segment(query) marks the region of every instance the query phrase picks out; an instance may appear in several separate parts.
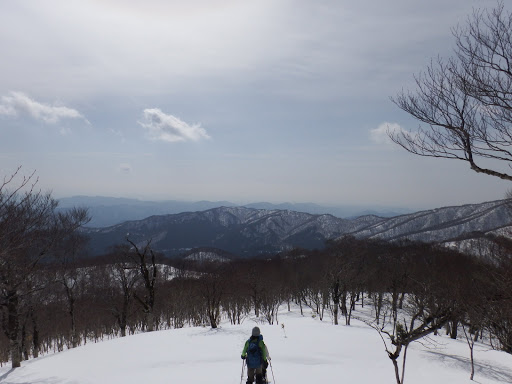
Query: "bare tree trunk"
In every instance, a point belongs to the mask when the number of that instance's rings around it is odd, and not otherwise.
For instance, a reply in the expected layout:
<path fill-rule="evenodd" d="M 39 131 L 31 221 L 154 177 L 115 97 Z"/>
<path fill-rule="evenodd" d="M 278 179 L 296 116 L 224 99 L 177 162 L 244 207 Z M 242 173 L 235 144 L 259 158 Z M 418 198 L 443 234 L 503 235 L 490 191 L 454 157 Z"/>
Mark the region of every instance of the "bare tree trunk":
<path fill-rule="evenodd" d="M 331 291 L 333 303 L 333 309 L 334 325 L 338 325 L 339 308 L 340 298 L 340 284 L 338 280 L 337 279 L 331 287 Z"/>
<path fill-rule="evenodd" d="M 8 333 L 10 353 L 11 355 L 12 368 L 17 368 L 21 366 L 21 348 L 19 323 L 18 302 L 19 304 L 17 292 L 10 292 L 7 304 L 8 320 Z"/>
<path fill-rule="evenodd" d="M 346 324 L 348 320 L 347 315 L 348 317 L 348 312 L 346 304 L 347 297 L 347 293 L 344 289 L 340 299 L 340 309 L 342 314 L 345 318 L 345 322 Z"/>
<path fill-rule="evenodd" d="M 377 293 L 377 300 L 375 301 L 376 317 L 376 323 L 379 324 L 380 322 L 380 316 L 382 308 L 383 300 L 383 296 L 382 292 L 378 292 L 380 293 Z"/>
<path fill-rule="evenodd" d="M 393 362 L 395 372 L 395 376 L 397 384 L 401 384 L 400 380 L 400 376 L 398 364 L 396 359 L 392 359 L 392 364 Z"/>
<path fill-rule="evenodd" d="M 471 367 L 470 380 L 474 381 L 474 343 L 478 334 L 478 332 L 476 332 L 475 337 L 471 337 L 473 336 L 466 330 L 466 328 L 464 324 L 462 324 L 462 328 L 468 345 L 470 350 L 470 357 Z"/>
<path fill-rule="evenodd" d="M 355 304 L 357 297 L 357 293 L 353 292 L 351 292 L 350 295 L 350 301 L 349 310 L 346 317 L 347 320 L 345 324 L 350 326 L 351 322 L 351 316 L 352 312 L 355 308 Z"/>
<path fill-rule="evenodd" d="M 474 350 L 473 345 L 470 349 L 470 355 L 471 365 L 471 369 L 470 380 L 474 381 L 474 371 L 475 373 L 474 366 Z"/>
<path fill-rule="evenodd" d="M 337 325 L 338 325 L 338 303 L 335 302 L 333 305 L 333 310 L 334 324 Z"/>
<path fill-rule="evenodd" d="M 154 330 L 154 314 L 152 310 L 146 313 L 146 321 L 147 331 L 149 332 L 153 332 Z"/>
<path fill-rule="evenodd" d="M 29 352 L 28 347 L 26 343 L 26 322 L 24 322 L 21 328 L 21 353 L 22 357 L 24 360 L 28 360 L 29 358 Z"/>
<path fill-rule="evenodd" d="M 127 318 L 126 314 L 122 311 L 122 312 L 116 315 L 116 319 L 119 326 L 120 330 L 121 337 L 125 337 L 126 335 L 127 322 Z"/>
<path fill-rule="evenodd" d="M 402 384 L 404 383 L 404 379 L 406 363 L 406 358 L 407 354 L 408 344 L 407 344 L 404 349 L 403 360 L 402 368 L 402 372 L 400 384 Z"/>
<path fill-rule="evenodd" d="M 17 368 L 21 366 L 21 353 L 19 340 L 10 340 L 9 346 L 10 345 L 11 354 L 12 368 Z"/>
<path fill-rule="evenodd" d="M 76 348 L 78 345 L 78 341 L 79 337 L 77 333 L 76 327 L 75 306 L 75 301 L 73 297 L 70 297 L 69 302 L 69 312 L 71 323 L 71 334 L 72 348 Z"/>
<path fill-rule="evenodd" d="M 405 297 L 405 293 L 403 291 L 400 296 L 399 303 L 398 305 L 399 309 L 403 309 L 403 305 Z"/>
<path fill-rule="evenodd" d="M 37 320 L 32 310 L 31 314 L 32 326 L 33 324 L 32 333 L 33 354 L 34 359 L 35 358 L 39 357 L 39 329 L 37 324 Z"/>

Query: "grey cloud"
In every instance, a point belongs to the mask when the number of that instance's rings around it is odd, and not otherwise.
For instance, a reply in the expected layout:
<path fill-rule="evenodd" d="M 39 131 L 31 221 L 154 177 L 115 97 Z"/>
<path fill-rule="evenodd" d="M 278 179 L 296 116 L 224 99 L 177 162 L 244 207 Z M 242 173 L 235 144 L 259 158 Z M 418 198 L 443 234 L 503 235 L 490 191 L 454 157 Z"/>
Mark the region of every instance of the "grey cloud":
<path fill-rule="evenodd" d="M 60 95 L 65 92 L 94 94 L 105 88 L 121 94 L 131 90 L 164 88 L 169 85 L 178 92 L 199 84 L 201 91 L 229 86 L 242 88 L 264 80 L 273 93 L 318 99 L 340 94 L 342 89 L 347 95 L 377 93 L 379 97 L 387 97 L 394 84 L 403 84 L 403 73 L 411 74 L 430 57 L 439 53 L 434 44 L 444 41 L 460 15 L 466 16 L 473 4 L 487 3 L 491 0 L 433 0 L 429 2 L 402 0 L 387 2 L 373 2 L 371 8 L 364 2 L 326 0 L 317 2 L 301 0 L 297 2 L 267 0 L 244 2 L 213 0 L 198 0 L 190 2 L 151 0 L 144 2 L 115 0 L 88 2 L 60 2 L 50 0 L 43 2 L 31 2 L 29 6 L 18 6 L 16 2 L 7 2 L 11 12 L 0 12 L 0 42 L 5 57 L 14 57 L 18 59 L 0 61 L 0 84 L 9 89 L 34 89 L 39 92 L 58 89 Z M 39 81 L 49 76 L 46 69 L 51 67 L 54 75 L 47 81 Z M 52 25 L 46 29 L 36 28 L 40 25 Z M 436 28 L 431 27 L 435 16 Z M 361 83 L 372 85 L 370 90 Z"/>
<path fill-rule="evenodd" d="M 145 128 L 149 139 L 157 141 L 175 142 L 186 141 L 198 141 L 202 139 L 209 139 L 210 137 L 202 127 L 198 124 L 190 125 L 187 123 L 172 115 L 165 114 L 158 108 L 144 109 L 145 122 L 139 122 L 140 125 Z"/>
<path fill-rule="evenodd" d="M 130 164 L 128 163 L 121 163 L 119 166 L 119 170 L 124 173 L 130 173 L 132 170 L 132 168 Z"/>

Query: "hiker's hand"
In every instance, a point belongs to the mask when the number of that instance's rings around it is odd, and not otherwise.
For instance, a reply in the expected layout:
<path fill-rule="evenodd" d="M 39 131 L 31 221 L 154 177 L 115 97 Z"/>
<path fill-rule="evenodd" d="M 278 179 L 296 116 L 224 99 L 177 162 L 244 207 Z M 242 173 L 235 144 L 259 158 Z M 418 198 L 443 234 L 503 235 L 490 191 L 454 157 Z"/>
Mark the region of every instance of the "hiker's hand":
<path fill-rule="evenodd" d="M 242 354 L 241 359 L 245 360 L 246 358 L 247 357 L 243 355 Z"/>

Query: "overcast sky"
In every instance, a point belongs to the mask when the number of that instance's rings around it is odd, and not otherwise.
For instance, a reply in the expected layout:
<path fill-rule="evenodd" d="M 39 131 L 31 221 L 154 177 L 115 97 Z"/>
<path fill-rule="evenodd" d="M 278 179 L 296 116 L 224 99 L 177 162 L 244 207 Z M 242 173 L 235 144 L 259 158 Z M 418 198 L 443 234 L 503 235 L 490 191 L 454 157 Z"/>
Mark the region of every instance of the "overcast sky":
<path fill-rule="evenodd" d="M 510 184 L 472 171 L 464 162 L 416 157 L 387 140 L 386 126 L 412 130 L 418 125 L 388 99 L 402 89 L 413 88 L 413 75 L 421 71 L 436 56 L 450 57 L 454 43 L 450 29 L 464 22 L 474 7 L 493 7 L 497 2 L 482 0 L 360 0 L 255 0 L 163 0 L 31 1 L 0 1 L 0 175 L 8 175 L 21 165 L 24 175 L 36 170 L 41 188 L 52 190 L 55 198 L 77 195 L 100 195 L 146 199 L 227 200 L 240 204 L 261 201 L 429 208 L 502 199 Z"/>

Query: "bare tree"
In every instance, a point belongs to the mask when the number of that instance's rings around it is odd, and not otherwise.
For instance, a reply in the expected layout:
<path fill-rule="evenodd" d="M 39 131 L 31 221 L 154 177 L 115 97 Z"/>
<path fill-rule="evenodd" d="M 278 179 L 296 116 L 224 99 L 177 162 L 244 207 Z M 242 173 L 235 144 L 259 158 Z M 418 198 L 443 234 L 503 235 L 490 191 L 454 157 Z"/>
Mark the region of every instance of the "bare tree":
<path fill-rule="evenodd" d="M 426 70 L 415 77 L 417 88 L 415 92 L 402 91 L 392 100 L 397 106 L 422 123 L 415 133 L 404 131 L 389 131 L 388 134 L 392 140 L 408 151 L 416 155 L 460 160 L 467 162 L 473 171 L 512 181 L 512 173 L 501 168 L 499 163 L 493 163 L 485 160 L 503 161 L 509 165 L 512 161 L 512 14 L 504 9 L 503 3 L 499 3 L 497 7 L 491 10 L 475 10 L 467 20 L 466 26 L 457 26 L 452 32 L 456 40 L 455 54 L 453 58 L 432 60 Z"/>
<path fill-rule="evenodd" d="M 397 384 L 404 384 L 404 379 L 408 346 L 413 342 L 423 338 L 439 329 L 452 319 L 459 315 L 460 308 L 457 304 L 457 296 L 456 292 L 459 286 L 454 280 L 455 273 L 460 271 L 459 265 L 461 260 L 458 253 L 438 247 L 419 244 L 410 244 L 401 251 L 412 256 L 408 259 L 403 261 L 410 265 L 407 276 L 408 284 L 408 292 L 405 296 L 402 310 L 391 301 L 385 303 L 384 318 L 380 323 L 365 321 L 373 328 L 379 332 L 385 347 L 386 352 L 393 365 Z M 399 361 L 402 356 L 402 366 L 400 370 Z"/>
<path fill-rule="evenodd" d="M 136 292 L 134 294 L 135 299 L 143 306 L 143 309 L 146 316 L 146 322 L 147 330 L 150 332 L 154 330 L 155 320 L 154 313 L 156 284 L 158 272 L 156 262 L 156 256 L 150 245 L 152 241 L 147 241 L 145 246 L 141 249 L 132 240 L 126 239 L 132 246 L 134 252 L 129 252 L 128 254 L 139 270 L 144 286 L 144 293 L 142 296 Z"/>
<path fill-rule="evenodd" d="M 489 329 L 496 338 L 499 344 L 497 347 L 512 355 L 512 240 L 506 237 L 499 236 L 497 237 L 488 237 L 494 241 L 489 244 L 488 255 L 487 275 L 483 278 L 488 289 L 485 315 L 489 324 Z"/>
<path fill-rule="evenodd" d="M 280 305 L 284 302 L 284 295 L 285 291 L 284 287 L 286 284 L 283 278 L 285 276 L 284 269 L 284 264 L 279 258 L 271 261 L 268 261 L 260 266 L 261 270 L 260 275 L 257 277 L 262 281 L 261 310 L 263 316 L 269 324 L 279 323 L 278 320 L 278 313 Z"/>
<path fill-rule="evenodd" d="M 34 292 L 42 288 L 44 279 L 38 279 L 38 268 L 43 259 L 49 256 L 56 245 L 88 220 L 86 210 L 76 209 L 63 213 L 56 213 L 57 201 L 52 198 L 50 193 L 43 193 L 35 189 L 37 181 L 33 173 L 29 176 L 20 179 L 19 168 L 16 172 L 4 179 L 0 186 L 0 306 L 7 319 L 4 330 L 9 340 L 12 365 L 13 368 L 19 367 L 21 362 L 21 330 L 20 318 L 25 299 Z"/>
<path fill-rule="evenodd" d="M 227 293 L 222 303 L 223 308 L 232 324 L 240 324 L 249 313 L 251 309 L 251 298 L 248 292 L 248 284 L 246 284 L 246 276 L 242 267 L 240 269 L 240 262 L 233 262 L 233 264 L 227 289 Z"/>
<path fill-rule="evenodd" d="M 76 305 L 78 297 L 82 292 L 82 287 L 85 282 L 85 270 L 79 267 L 78 263 L 80 255 L 84 248 L 86 243 L 86 238 L 78 233 L 72 233 L 63 240 L 61 245 L 56 249 L 56 258 L 55 281 L 63 290 L 67 303 L 70 322 L 71 341 L 73 349 L 78 346 L 80 337 L 77 330 L 76 319 Z"/>
<path fill-rule="evenodd" d="M 107 292 L 105 296 L 106 303 L 105 304 L 115 318 L 120 330 L 122 337 L 126 336 L 126 332 L 129 320 L 133 312 L 132 305 L 137 285 L 141 282 L 141 277 L 139 269 L 130 256 L 130 246 L 128 244 L 114 246 L 111 253 L 107 255 L 109 262 L 101 270 L 101 275 L 100 280 L 105 291 Z"/>
<path fill-rule="evenodd" d="M 224 276 L 218 271 L 210 271 L 201 276 L 198 282 L 198 294 L 202 299 L 205 311 L 211 327 L 211 328 L 216 329 L 221 319 L 221 300 L 225 293 L 225 285 Z"/>

